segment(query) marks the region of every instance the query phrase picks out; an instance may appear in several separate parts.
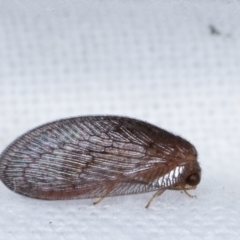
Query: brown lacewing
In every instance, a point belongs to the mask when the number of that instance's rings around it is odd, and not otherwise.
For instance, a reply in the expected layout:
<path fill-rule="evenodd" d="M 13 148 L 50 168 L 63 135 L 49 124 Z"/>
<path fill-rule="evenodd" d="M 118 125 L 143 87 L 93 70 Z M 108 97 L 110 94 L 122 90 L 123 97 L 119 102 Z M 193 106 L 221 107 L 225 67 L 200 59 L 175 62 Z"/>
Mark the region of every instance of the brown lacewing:
<path fill-rule="evenodd" d="M 182 190 L 189 195 L 185 190 L 194 189 L 199 184 L 201 176 L 201 169 L 197 160 L 197 152 L 194 146 L 182 138 L 146 122 L 125 117 L 111 116 L 85 116 L 59 120 L 36 128 L 23 135 L 13 142 L 0 156 L 0 178 L 5 185 L 15 192 L 33 198 L 49 200 L 92 198 L 100 198 L 95 204 L 100 202 L 105 197 L 156 191 L 146 206 L 148 208 L 153 199 L 168 189 L 175 190 Z"/>

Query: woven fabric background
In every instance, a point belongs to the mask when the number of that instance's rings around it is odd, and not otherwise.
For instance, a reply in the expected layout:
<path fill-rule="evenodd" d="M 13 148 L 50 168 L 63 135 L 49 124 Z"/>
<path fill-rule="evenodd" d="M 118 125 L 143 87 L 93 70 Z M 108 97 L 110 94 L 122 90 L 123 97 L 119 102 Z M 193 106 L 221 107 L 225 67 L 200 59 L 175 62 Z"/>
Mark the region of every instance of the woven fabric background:
<path fill-rule="evenodd" d="M 94 206 L 92 200 L 57 201 L 51 202 L 31 199 L 15 194 L 0 183 L 0 239 L 65 240 L 105 239 L 109 240 L 181 239 L 188 240 L 239 239 L 240 231 L 240 137 L 240 0 L 167 1 L 125 0 L 68 0 L 62 1 L 27 0 L 10 1 L 0 0 L 0 148 L 1 152 L 20 135 L 37 126 L 57 119 L 75 116 L 105 114 L 129 116 L 147 121 L 182 136 L 192 142 L 197 148 L 202 169 L 202 181 L 196 190 L 190 193 L 196 194 L 198 198 L 192 199 L 176 191 L 167 191 L 153 202 L 149 210 L 143 208 L 153 193 L 110 198 L 106 198 L 101 204 Z"/>

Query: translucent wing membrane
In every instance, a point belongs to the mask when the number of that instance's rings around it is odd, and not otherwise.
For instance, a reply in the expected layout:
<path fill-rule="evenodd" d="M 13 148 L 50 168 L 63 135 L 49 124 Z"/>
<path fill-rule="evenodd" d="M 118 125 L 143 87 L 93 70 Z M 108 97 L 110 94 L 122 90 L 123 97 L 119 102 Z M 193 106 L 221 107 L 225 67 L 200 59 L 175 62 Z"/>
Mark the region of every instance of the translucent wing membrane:
<path fill-rule="evenodd" d="M 100 197 L 130 194 L 169 188 L 175 184 L 181 182 L 186 174 L 185 165 L 193 166 L 197 164 L 196 158 L 197 154 L 195 148 L 187 141 L 166 131 L 145 122 L 128 118 L 108 116 L 92 116 L 90 117 L 80 117 L 56 121 L 39 127 L 20 137 L 5 150 L 0 157 L 0 176 L 2 181 L 11 189 L 20 194 L 35 198 L 48 199 L 66 199 Z"/>

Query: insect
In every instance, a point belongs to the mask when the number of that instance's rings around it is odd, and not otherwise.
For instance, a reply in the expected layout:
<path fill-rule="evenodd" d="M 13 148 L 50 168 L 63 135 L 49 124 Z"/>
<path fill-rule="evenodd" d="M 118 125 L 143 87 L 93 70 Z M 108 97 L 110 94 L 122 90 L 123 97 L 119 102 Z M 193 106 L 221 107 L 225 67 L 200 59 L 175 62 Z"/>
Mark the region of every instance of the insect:
<path fill-rule="evenodd" d="M 187 190 L 196 188 L 201 178 L 201 169 L 197 160 L 197 152 L 194 146 L 182 138 L 146 122 L 125 117 L 111 116 L 85 116 L 60 120 L 43 125 L 28 132 L 17 139 L 0 155 L 0 177 L 3 183 L 14 192 L 30 197 L 39 199 L 52 200 L 90 198 L 100 198 L 95 204 L 99 203 L 105 197 L 156 191 L 146 206 L 148 208 L 153 199 L 168 189 L 173 190 L 183 190 L 188 196 Z"/>

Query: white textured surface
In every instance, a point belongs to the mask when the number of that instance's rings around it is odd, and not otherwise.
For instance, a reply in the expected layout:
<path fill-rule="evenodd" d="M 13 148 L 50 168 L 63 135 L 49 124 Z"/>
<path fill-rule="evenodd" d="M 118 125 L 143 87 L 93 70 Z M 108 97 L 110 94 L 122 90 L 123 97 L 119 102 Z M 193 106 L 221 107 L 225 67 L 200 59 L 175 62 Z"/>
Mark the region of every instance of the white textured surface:
<path fill-rule="evenodd" d="M 240 235 L 240 105 L 240 0 L 220 1 L 129 1 L 99 1 L 10 1 L 0 0 L 0 151 L 21 134 L 34 127 L 53 120 L 73 116 L 95 114 L 112 114 L 129 116 L 148 121 L 180 135 L 191 141 L 198 148 L 200 162 L 203 170 L 202 181 L 195 193 L 198 199 L 190 199 L 186 195 L 169 191 L 154 201 L 149 210 L 143 208 L 152 194 L 108 198 L 96 207 L 92 205 L 93 200 L 82 200 L 51 202 L 29 199 L 13 193 L 0 182 L 0 239 L 60 239 L 92 239 L 182 239 L 186 240 L 209 239 L 238 239 Z M 212 34 L 210 26 L 214 26 L 220 34 Z"/>

